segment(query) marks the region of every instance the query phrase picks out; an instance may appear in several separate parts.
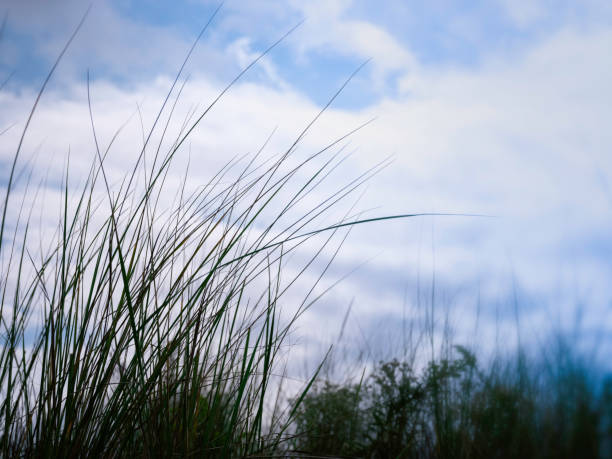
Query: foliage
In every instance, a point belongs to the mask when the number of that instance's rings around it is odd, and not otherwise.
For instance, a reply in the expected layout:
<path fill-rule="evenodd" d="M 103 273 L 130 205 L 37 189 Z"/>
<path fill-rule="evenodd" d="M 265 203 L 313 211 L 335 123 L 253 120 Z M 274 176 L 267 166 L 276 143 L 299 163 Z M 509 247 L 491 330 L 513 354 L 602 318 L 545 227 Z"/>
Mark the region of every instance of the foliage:
<path fill-rule="evenodd" d="M 370 440 L 370 449 L 374 451 L 385 452 L 385 457 L 398 457 L 408 448 L 413 447 L 419 443 L 423 437 L 425 427 L 424 423 L 424 414 L 421 408 L 426 393 L 425 389 L 413 373 L 412 368 L 405 362 L 401 363 L 395 360 L 381 364 L 377 371 L 371 376 L 368 386 L 368 436 Z"/>
<path fill-rule="evenodd" d="M 363 450 L 362 443 L 367 433 L 364 415 L 361 408 L 363 400 L 363 389 L 360 385 L 350 384 L 342 386 L 326 383 L 321 386 L 316 386 L 307 394 L 297 412 L 295 420 L 297 434 L 293 441 L 293 449 L 297 452 L 303 451 L 309 454 L 325 454 L 330 452 L 343 456 L 360 456 Z"/>
<path fill-rule="evenodd" d="M 612 401 L 609 379 L 599 390 L 585 368 L 574 367 L 557 381 L 545 376 L 536 365 L 527 368 L 523 354 L 516 360 L 496 361 L 487 366 L 479 366 L 473 353 L 461 346 L 456 346 L 454 355 L 430 362 L 419 372 L 409 363 L 396 360 L 381 362 L 367 380 L 359 405 L 353 404 L 354 386 L 325 385 L 326 390 L 309 393 L 309 403 L 302 406 L 294 424 L 300 443 L 300 450 L 307 453 L 374 458 L 409 457 L 426 458 L 591 458 L 610 457 L 612 441 Z M 314 428 L 305 419 L 317 418 L 322 421 L 316 428 L 325 432 L 325 423 L 347 423 L 349 418 L 338 420 L 333 417 L 344 415 L 359 420 L 360 429 L 335 430 L 334 442 L 316 443 L 308 430 Z M 338 406 L 351 407 L 359 412 L 336 410 Z M 327 403 L 331 395 L 334 404 Z M 358 453 L 350 454 L 351 448 Z"/>

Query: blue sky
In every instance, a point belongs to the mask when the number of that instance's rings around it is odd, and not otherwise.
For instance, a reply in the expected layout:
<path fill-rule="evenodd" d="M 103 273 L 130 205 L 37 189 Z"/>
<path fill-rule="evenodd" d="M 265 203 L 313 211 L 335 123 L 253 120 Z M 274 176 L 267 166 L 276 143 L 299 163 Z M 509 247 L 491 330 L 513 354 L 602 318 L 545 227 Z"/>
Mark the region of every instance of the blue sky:
<path fill-rule="evenodd" d="M 304 149 L 315 148 L 375 116 L 378 120 L 350 141 L 356 152 L 345 169 L 346 178 L 393 154 L 395 163 L 373 179 L 360 205 L 377 215 L 410 212 L 465 212 L 495 215 L 496 219 L 426 219 L 355 230 L 333 272 L 339 276 L 366 260 L 372 260 L 332 292 L 304 324 L 323 312 L 339 319 L 353 298 L 355 321 L 375 328 L 377 323 L 393 324 L 406 299 L 415 304 L 417 278 L 426 291 L 434 272 L 440 300 L 457 313 L 457 334 L 468 331 L 477 290 L 490 306 L 489 317 L 503 317 L 508 297 L 519 290 L 526 320 L 535 330 L 558 320 L 564 326 L 572 326 L 577 304 L 584 305 L 584 329 L 612 332 L 610 277 L 612 273 L 612 135 L 608 125 L 612 114 L 612 3 L 602 0 L 399 1 L 259 1 L 226 1 L 200 42 L 186 71 L 191 77 L 185 97 L 189 103 L 204 104 L 261 51 L 302 20 L 303 24 L 272 52 L 232 90 L 193 139 L 193 148 L 202 152 L 193 176 L 202 177 L 232 154 L 256 148 L 273 128 L 278 127 L 277 145 L 289 142 L 357 67 L 371 58 L 305 140 Z M 60 174 L 57 165 L 67 150 L 91 152 L 91 138 L 86 125 L 85 73 L 89 68 L 102 136 L 108 135 L 133 113 L 136 105 L 156 108 L 194 38 L 219 4 L 211 1 L 156 2 L 95 0 L 84 26 L 55 75 L 26 141 L 28 155 L 39 151 L 34 168 L 39 173 Z M 3 6 L 7 21 L 0 47 L 0 81 L 13 74 L 0 94 L 0 130 L 16 123 L 0 140 L 0 161 L 7 164 L 35 90 L 87 6 L 79 1 L 10 0 Z M 138 137 L 138 125 L 133 125 L 134 137 L 126 137 L 121 148 L 130 149 Z M 120 173 L 122 158 L 114 163 Z"/>
<path fill-rule="evenodd" d="M 377 98 L 396 95 L 398 80 L 414 65 L 440 71 L 456 69 L 477 69 L 494 59 L 511 59 L 565 28 L 586 31 L 610 26 L 610 8 L 605 1 L 539 1 L 507 0 L 471 2 L 443 1 L 422 2 L 388 1 L 383 6 L 367 1 L 340 1 L 280 2 L 261 0 L 250 2 L 229 1 L 225 3 L 202 43 L 200 57 L 192 61 L 192 69 L 219 77 L 231 75 L 239 68 L 235 60 L 227 60 L 224 51 L 232 44 L 252 53 L 264 47 L 298 22 L 306 22 L 270 56 L 280 77 L 319 103 L 323 103 L 332 89 L 365 59 L 372 58 L 373 62 L 343 100 L 349 106 L 361 106 L 373 103 Z M 220 2 L 189 0 L 180 3 L 136 1 L 93 1 L 93 10 L 80 42 L 73 47 L 73 57 L 78 63 L 71 69 L 74 78 L 83 77 L 83 68 L 90 68 L 97 78 L 111 78 L 118 82 L 142 81 L 159 73 L 171 73 L 181 59 L 180 45 L 188 46 L 218 6 Z M 86 4 L 72 0 L 52 4 L 35 0 L 10 1 L 4 11 L 7 17 L 2 64 L 3 72 L 17 71 L 14 81 L 34 82 L 41 77 L 66 35 L 86 9 Z M 371 86 L 372 74 L 377 74 L 377 84 Z M 361 34 L 363 39 L 364 44 L 355 39 Z"/>

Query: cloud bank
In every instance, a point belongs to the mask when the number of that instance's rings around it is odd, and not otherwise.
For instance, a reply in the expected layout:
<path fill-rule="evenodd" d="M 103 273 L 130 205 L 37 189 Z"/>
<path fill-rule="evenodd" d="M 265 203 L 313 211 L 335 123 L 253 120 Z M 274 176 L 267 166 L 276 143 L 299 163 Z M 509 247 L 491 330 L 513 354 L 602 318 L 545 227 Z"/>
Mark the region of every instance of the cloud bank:
<path fill-rule="evenodd" d="M 371 180 L 359 206 L 368 216 L 418 212 L 486 213 L 494 218 L 442 217 L 418 219 L 356 227 L 342 250 L 328 284 L 368 261 L 333 290 L 304 321 L 303 330 L 327 313 L 331 330 L 338 326 L 349 303 L 354 300 L 353 315 L 361 327 L 403 317 L 403 308 L 427 301 L 435 284 L 441 309 L 455 314 L 458 333 L 470 333 L 477 295 L 491 307 L 482 318 L 515 320 L 502 303 L 514 292 L 520 292 L 524 322 L 536 329 L 553 321 L 572 326 L 577 303 L 590 305 L 581 322 L 586 330 L 612 331 L 609 315 L 612 242 L 612 155 L 612 133 L 608 126 L 612 108 L 611 12 L 604 2 L 586 2 L 579 11 L 568 2 L 556 10 L 546 2 L 506 2 L 450 14 L 443 1 L 406 10 L 402 2 L 390 2 L 386 12 L 371 12 L 366 2 L 290 2 L 282 8 L 275 2 L 229 2 L 215 19 L 185 72 L 190 76 L 179 103 L 173 128 L 177 133 L 184 118 L 206 106 L 247 62 L 302 18 L 305 23 L 238 83 L 192 134 L 169 183 L 180 183 L 185 162 L 190 160 L 193 185 L 206 179 L 231 157 L 256 150 L 276 127 L 269 154 L 285 149 L 347 77 L 364 59 L 373 58 L 305 137 L 299 152 L 309 154 L 376 116 L 376 121 L 352 136 L 345 147 L 352 152 L 337 180 L 348 180 L 392 154 L 395 162 Z M 92 103 L 99 137 L 106 144 L 122 123 L 127 122 L 109 158 L 109 168 L 117 178 L 142 145 L 142 127 L 148 128 L 189 45 L 217 5 L 186 1 L 185 14 L 144 11 L 142 4 L 126 10 L 113 2 L 96 2 L 86 24 L 41 103 L 24 145 L 24 158 L 32 158 L 33 175 L 52 191 L 62 174 L 68 150 L 75 171 L 86 171 L 94 153 L 83 74 L 90 67 Z M 82 13 L 77 1 L 52 8 L 47 2 L 10 2 L 0 67 L 2 76 L 16 72 L 0 93 L 0 144 L 0 166 L 6 171 L 44 71 Z M 439 25 L 439 35 L 427 46 L 425 33 L 402 30 L 399 23 L 414 24 L 420 19 Z M 498 34 L 488 28 L 488 23 L 498 24 Z"/>

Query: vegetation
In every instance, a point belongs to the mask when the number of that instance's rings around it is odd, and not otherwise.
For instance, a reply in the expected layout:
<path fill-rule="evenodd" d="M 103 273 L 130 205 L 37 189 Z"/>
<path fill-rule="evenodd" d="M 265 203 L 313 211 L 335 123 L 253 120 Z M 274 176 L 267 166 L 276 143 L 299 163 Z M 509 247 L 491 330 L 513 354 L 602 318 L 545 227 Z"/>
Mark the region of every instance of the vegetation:
<path fill-rule="evenodd" d="M 474 353 L 461 347 L 421 366 L 414 361 L 384 361 L 358 383 L 336 384 L 317 380 L 317 370 L 296 395 L 285 401 L 282 395 L 281 347 L 295 322 L 316 299 L 314 287 L 287 312 L 281 305 L 289 290 L 317 260 L 326 272 L 348 230 L 353 225 L 380 219 L 358 220 L 351 210 L 330 226 L 328 216 L 386 163 L 381 163 L 317 201 L 303 199 L 326 182 L 343 160 L 342 138 L 303 158 L 295 150 L 320 113 L 283 153 L 264 159 L 264 145 L 256 155 L 231 159 L 208 183 L 192 191 L 186 178 L 177 189 L 167 182 L 173 162 L 191 133 L 240 75 L 205 109 L 185 121 L 170 142 L 173 115 L 182 90 L 179 71 L 128 174 L 117 183 L 104 166 L 120 129 L 105 148 L 98 138 L 91 100 L 90 109 L 94 160 L 87 176 L 76 185 L 68 161 L 61 185 L 62 205 L 55 233 L 32 236 L 37 191 L 29 180 L 17 180 L 22 144 L 39 101 L 64 49 L 45 81 L 29 115 L 7 177 L 1 177 L 5 191 L 0 232 L 0 454 L 4 457 L 74 457 L 96 455 L 107 457 L 244 457 L 330 455 L 353 457 L 609 457 L 612 453 L 612 381 L 599 388 L 587 369 L 564 357 L 548 368 L 526 363 L 526 359 L 480 366 Z M 307 241 L 320 241 L 319 247 L 291 276 L 286 276 L 287 260 Z M 314 168 L 314 174 L 300 174 L 304 167 Z"/>
<path fill-rule="evenodd" d="M 612 380 L 603 381 L 590 374 L 590 370 L 567 358 L 548 368 L 534 364 L 528 368 L 523 359 L 509 360 L 498 359 L 487 365 L 479 365 L 474 354 L 461 346 L 456 346 L 455 351 L 443 359 L 432 361 L 419 372 L 414 365 L 396 360 L 380 363 L 365 383 L 336 385 L 328 383 L 314 386 L 299 407 L 295 422 L 296 434 L 293 444 L 294 449 L 308 455 L 380 458 L 402 457 L 421 458 L 587 458 L 612 457 Z"/>
<path fill-rule="evenodd" d="M 92 105 L 89 98 L 94 160 L 87 176 L 75 186 L 68 161 L 61 186 L 61 215 L 54 233 L 31 236 L 35 203 L 28 209 L 25 203 L 38 194 L 29 180 L 17 182 L 17 172 L 24 137 L 42 94 L 66 47 L 45 81 L 25 125 L 8 177 L 2 179 L 6 186 L 0 233 L 1 348 L 0 353 L 0 453 L 4 457 L 35 456 L 75 457 L 95 452 L 102 456 L 181 456 L 232 457 L 262 454 L 279 449 L 300 396 L 292 406 L 271 405 L 274 372 L 281 346 L 293 323 L 317 297 L 313 294 L 316 283 L 300 303 L 284 314 L 278 301 L 316 260 L 328 266 L 337 251 L 337 234 L 356 222 L 350 214 L 332 226 L 323 224 L 330 211 L 351 196 L 384 162 L 317 202 L 304 200 L 344 159 L 340 139 L 307 157 L 296 157 L 295 149 L 320 113 L 285 152 L 263 160 L 264 145 L 256 155 L 231 159 L 206 185 L 190 191 L 186 178 L 176 190 L 167 183 L 172 162 L 194 129 L 241 74 L 205 109 L 185 121 L 172 141 L 167 141 L 174 112 L 182 90 L 179 72 L 145 138 L 131 171 L 117 183 L 104 166 L 119 130 L 105 148 L 98 139 Z M 324 240 L 291 278 L 282 274 L 287 259 L 306 242 L 324 232 Z M 299 174 L 305 166 L 314 167 L 314 174 Z M 331 259 L 325 259 L 327 246 L 333 247 Z"/>

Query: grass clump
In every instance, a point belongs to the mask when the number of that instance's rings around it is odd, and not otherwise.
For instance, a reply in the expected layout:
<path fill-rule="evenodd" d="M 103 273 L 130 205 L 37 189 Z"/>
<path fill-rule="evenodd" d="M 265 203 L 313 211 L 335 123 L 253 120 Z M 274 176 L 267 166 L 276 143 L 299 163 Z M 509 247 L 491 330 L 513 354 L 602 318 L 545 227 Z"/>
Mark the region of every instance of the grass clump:
<path fill-rule="evenodd" d="M 34 204 L 29 210 L 24 203 L 31 197 L 30 182 L 18 182 L 16 173 L 24 138 L 39 101 L 59 59 L 45 81 L 28 118 L 7 178 L 0 234 L 0 316 L 0 454 L 4 457 L 73 457 L 94 454 L 107 457 L 161 457 L 196 455 L 210 457 L 239 457 L 267 454 L 280 449 L 288 426 L 303 397 L 299 396 L 291 406 L 271 405 L 282 344 L 293 324 L 315 299 L 314 286 L 298 305 L 285 313 L 280 303 L 292 285 L 318 260 L 324 260 L 320 279 L 337 252 L 324 259 L 325 247 L 337 245 L 334 235 L 355 222 L 348 218 L 325 225 L 326 216 L 384 164 L 379 165 L 317 201 L 304 198 L 329 178 L 331 172 L 344 160 L 340 139 L 306 157 L 296 157 L 295 149 L 320 113 L 286 150 L 264 160 L 262 150 L 253 156 L 232 159 L 203 186 L 189 190 L 187 177 L 173 190 L 167 183 L 171 165 L 192 132 L 237 78 L 201 113 L 185 121 L 173 141 L 167 142 L 174 110 L 181 93 L 178 74 L 127 174 L 118 181 L 110 176 L 104 164 L 119 130 L 105 149 L 99 141 L 88 87 L 94 161 L 77 189 L 67 164 L 61 187 L 61 215 L 53 234 L 32 239 Z M 327 236 L 290 277 L 282 275 L 288 259 L 301 245 L 325 231 Z M 307 166 L 315 171 L 304 178 L 299 172 Z"/>

